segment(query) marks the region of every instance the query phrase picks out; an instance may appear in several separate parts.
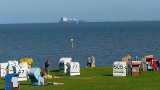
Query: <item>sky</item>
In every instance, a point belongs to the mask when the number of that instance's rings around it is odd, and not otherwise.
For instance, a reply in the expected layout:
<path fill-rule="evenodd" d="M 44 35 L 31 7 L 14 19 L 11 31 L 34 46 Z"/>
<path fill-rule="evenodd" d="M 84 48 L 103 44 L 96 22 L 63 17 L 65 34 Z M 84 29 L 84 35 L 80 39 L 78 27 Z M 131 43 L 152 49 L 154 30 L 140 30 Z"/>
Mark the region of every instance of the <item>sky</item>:
<path fill-rule="evenodd" d="M 43 23 L 54 22 L 58 22 L 61 17 L 71 17 L 93 22 L 114 21 L 142 21 L 147 20 L 151 21 L 156 20 L 160 20 L 160 0 L 0 0 L 0 23 Z"/>

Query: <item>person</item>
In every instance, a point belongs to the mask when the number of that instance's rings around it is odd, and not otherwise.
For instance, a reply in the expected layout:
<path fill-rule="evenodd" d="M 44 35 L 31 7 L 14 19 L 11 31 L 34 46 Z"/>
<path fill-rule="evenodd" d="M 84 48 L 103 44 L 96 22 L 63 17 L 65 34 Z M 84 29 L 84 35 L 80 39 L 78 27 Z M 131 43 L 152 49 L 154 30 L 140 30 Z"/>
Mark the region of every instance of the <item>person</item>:
<path fill-rule="evenodd" d="M 91 57 L 88 57 L 87 63 L 87 67 L 89 67 L 90 69 L 92 61 Z"/>
<path fill-rule="evenodd" d="M 46 60 L 45 63 L 45 71 L 48 75 L 49 72 L 48 69 L 49 65 L 50 65 L 48 60 Z"/>
<path fill-rule="evenodd" d="M 18 90 L 19 86 L 18 82 L 18 78 L 17 77 L 19 76 L 20 72 L 16 73 L 16 72 L 11 73 L 13 74 L 9 74 L 9 69 L 7 69 L 6 71 L 7 75 L 6 73 L 4 80 L 5 78 L 5 90 L 11 90 L 11 88 L 17 88 L 17 90 Z"/>

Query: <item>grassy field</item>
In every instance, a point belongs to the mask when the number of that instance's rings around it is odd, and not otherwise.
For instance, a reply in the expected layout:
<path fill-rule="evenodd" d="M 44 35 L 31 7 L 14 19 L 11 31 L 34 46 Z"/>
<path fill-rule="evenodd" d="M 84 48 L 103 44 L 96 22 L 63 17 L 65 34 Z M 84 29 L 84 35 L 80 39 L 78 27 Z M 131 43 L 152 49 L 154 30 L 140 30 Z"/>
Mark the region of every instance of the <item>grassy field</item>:
<path fill-rule="evenodd" d="M 30 81 L 25 82 L 21 82 L 20 90 L 160 90 L 160 71 L 148 72 L 143 72 L 140 76 L 132 77 L 131 76 L 125 77 L 113 77 L 112 74 L 112 68 L 110 67 L 97 67 L 99 68 L 95 68 L 81 69 L 81 75 L 72 77 L 63 75 L 63 74 L 55 72 L 51 72 L 55 75 L 59 75 L 63 77 L 59 79 L 48 80 L 48 82 L 57 82 L 64 83 L 64 85 L 56 86 L 32 86 L 30 82 Z M 4 90 L 4 80 L 2 79 L 0 79 L 0 90 Z"/>

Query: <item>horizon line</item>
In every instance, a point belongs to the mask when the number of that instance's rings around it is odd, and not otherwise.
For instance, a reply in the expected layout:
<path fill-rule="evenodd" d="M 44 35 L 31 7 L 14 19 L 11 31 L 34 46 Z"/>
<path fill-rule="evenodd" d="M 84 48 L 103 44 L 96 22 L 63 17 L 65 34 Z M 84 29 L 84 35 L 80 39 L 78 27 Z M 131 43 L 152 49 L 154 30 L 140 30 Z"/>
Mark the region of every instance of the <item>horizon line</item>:
<path fill-rule="evenodd" d="M 124 20 L 122 21 L 88 21 L 82 22 L 79 24 L 84 23 L 113 23 L 116 22 L 114 23 L 119 22 L 160 22 L 160 20 Z M 17 22 L 13 23 L 0 23 L 0 25 L 9 24 L 61 24 L 58 22 L 26 22 L 18 23 L 20 22 L 16 23 Z"/>

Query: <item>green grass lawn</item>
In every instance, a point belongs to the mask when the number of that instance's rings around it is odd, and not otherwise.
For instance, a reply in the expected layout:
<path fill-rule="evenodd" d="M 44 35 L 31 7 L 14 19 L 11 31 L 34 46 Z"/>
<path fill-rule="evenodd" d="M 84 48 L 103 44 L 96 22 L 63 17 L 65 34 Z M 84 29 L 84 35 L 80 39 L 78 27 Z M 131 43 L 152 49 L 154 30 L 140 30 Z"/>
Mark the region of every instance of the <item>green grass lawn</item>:
<path fill-rule="evenodd" d="M 30 82 L 29 81 L 25 82 L 21 82 L 21 84 L 20 89 L 23 90 L 160 90 L 160 71 L 148 72 L 143 72 L 140 76 L 132 77 L 131 76 L 125 77 L 113 77 L 112 74 L 112 68 L 110 67 L 99 67 L 95 68 L 81 69 L 81 75 L 72 77 L 63 75 L 63 74 L 55 72 L 53 72 L 53 74 L 62 76 L 64 78 L 49 80 L 47 81 L 52 82 L 57 82 L 64 83 L 64 85 L 56 86 L 32 86 Z M 0 90 L 3 90 L 4 88 L 4 80 L 2 79 L 0 79 Z"/>

